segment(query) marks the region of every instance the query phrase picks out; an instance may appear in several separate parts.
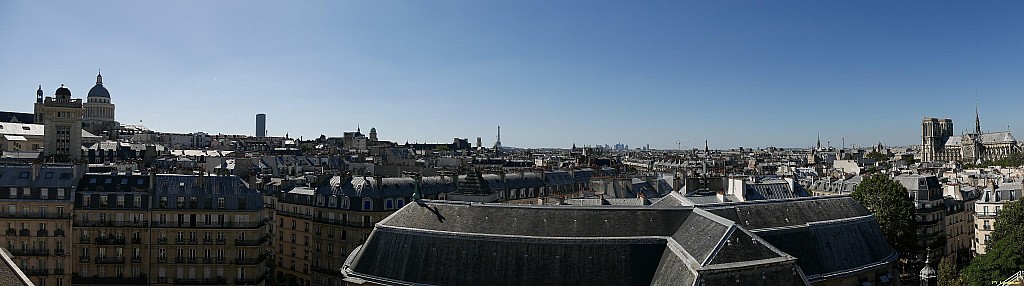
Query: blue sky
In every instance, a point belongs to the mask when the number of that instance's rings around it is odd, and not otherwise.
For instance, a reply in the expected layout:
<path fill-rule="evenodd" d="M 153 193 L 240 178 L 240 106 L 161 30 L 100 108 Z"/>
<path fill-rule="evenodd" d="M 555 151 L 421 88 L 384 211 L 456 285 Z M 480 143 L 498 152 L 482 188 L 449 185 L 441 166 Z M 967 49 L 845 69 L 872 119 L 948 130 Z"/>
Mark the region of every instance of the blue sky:
<path fill-rule="evenodd" d="M 62 83 L 70 87 L 75 97 L 85 97 L 100 67 L 122 123 L 139 123 L 157 131 L 253 134 L 255 113 L 267 113 L 269 134 L 311 137 L 376 127 L 382 139 L 403 142 L 450 142 L 452 137 L 482 138 L 487 146 L 493 143 L 495 125 L 501 124 L 504 146 L 557 147 L 620 143 L 666 148 L 701 146 L 705 138 L 716 148 L 813 145 L 817 134 L 837 147 L 845 136 L 848 144 L 919 144 L 920 120 L 926 116 L 954 118 L 955 130 L 973 129 L 974 103 L 979 104 L 983 129 L 1022 132 L 1018 111 L 1024 104 L 1024 2 L 862 1 L 685 1 L 628 3 L 620 1 L 361 1 L 286 2 L 228 1 L 92 1 L 88 2 L 0 1 L 0 110 L 30 112 L 37 84 L 49 95 Z"/>

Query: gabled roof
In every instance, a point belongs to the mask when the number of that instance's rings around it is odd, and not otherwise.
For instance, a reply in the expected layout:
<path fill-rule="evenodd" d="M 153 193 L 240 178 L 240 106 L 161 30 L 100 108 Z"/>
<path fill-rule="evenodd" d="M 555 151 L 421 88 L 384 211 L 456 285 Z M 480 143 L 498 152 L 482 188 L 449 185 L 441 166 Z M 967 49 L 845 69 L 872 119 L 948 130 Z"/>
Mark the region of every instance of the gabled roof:
<path fill-rule="evenodd" d="M 593 207 L 539 206 L 518 206 L 423 201 L 409 204 L 377 225 L 368 240 L 350 255 L 343 271 L 351 277 L 386 284 L 478 285 L 483 281 L 495 285 L 631 285 L 658 284 L 693 285 L 706 281 L 763 279 L 772 276 L 773 285 L 807 285 L 807 281 L 797 272 L 794 258 L 774 248 L 765 241 L 732 222 L 705 211 L 691 208 L 662 208 L 615 206 Z M 722 269 L 730 270 L 723 277 Z"/>

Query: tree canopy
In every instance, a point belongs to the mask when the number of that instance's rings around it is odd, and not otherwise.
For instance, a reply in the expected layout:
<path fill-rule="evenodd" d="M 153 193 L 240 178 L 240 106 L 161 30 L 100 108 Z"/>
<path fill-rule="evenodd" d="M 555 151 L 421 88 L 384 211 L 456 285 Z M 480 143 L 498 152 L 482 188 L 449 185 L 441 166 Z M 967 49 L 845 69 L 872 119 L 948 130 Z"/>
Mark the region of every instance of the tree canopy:
<path fill-rule="evenodd" d="M 899 183 L 884 175 L 876 174 L 864 179 L 853 191 L 852 197 L 873 213 L 887 241 L 901 254 L 913 253 L 916 249 L 916 233 L 914 219 L 914 206 L 910 199 L 907 189 Z"/>
<path fill-rule="evenodd" d="M 865 155 L 865 157 L 875 160 L 877 162 L 885 162 L 888 160 L 888 156 L 876 150 Z"/>
<path fill-rule="evenodd" d="M 1024 204 L 1021 200 L 1005 203 L 998 215 L 986 250 L 986 254 L 976 257 L 961 274 L 962 281 L 967 285 L 988 285 L 995 281 L 1001 281 L 1024 269 L 1024 219 Z"/>
<path fill-rule="evenodd" d="M 960 282 L 957 268 L 955 262 L 947 256 L 942 258 L 938 266 L 937 281 L 937 285 L 956 286 L 962 285 Z"/>

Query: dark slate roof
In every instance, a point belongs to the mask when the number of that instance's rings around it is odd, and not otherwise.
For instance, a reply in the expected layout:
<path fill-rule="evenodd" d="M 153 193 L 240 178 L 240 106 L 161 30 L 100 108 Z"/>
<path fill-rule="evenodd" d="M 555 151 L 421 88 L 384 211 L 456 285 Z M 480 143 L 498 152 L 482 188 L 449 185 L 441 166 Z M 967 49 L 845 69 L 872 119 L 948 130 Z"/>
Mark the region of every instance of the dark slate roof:
<path fill-rule="evenodd" d="M 746 182 L 746 200 L 782 199 L 793 198 L 805 196 L 809 196 L 804 192 L 799 194 L 799 190 L 792 189 L 788 181 L 777 178 L 773 178 L 755 182 Z"/>
<path fill-rule="evenodd" d="M 552 171 L 550 172 L 545 172 L 544 177 L 546 184 L 550 186 L 565 185 L 571 185 L 575 184 L 575 180 L 568 172 L 562 171 Z"/>
<path fill-rule="evenodd" d="M 52 165 L 48 164 L 40 165 L 36 177 L 32 179 L 33 165 L 27 164 L 12 164 L 10 165 L 0 165 L 0 187 L 46 187 L 69 188 L 75 186 L 78 182 L 76 177 L 74 168 L 70 165 Z"/>
<path fill-rule="evenodd" d="M 411 197 L 416 190 L 417 181 L 413 178 L 403 177 L 386 178 L 364 177 L 356 177 L 334 176 L 325 183 L 317 188 L 317 193 L 328 196 L 332 195 L 339 196 L 371 198 L 402 197 Z M 443 177 L 436 176 L 432 177 L 423 177 L 420 181 L 420 191 L 422 195 L 434 195 L 442 193 L 449 193 L 454 191 L 455 187 L 450 177 Z"/>
<path fill-rule="evenodd" d="M 5 249 L 0 249 L 0 285 L 9 286 L 22 286 L 20 285 L 29 286 L 34 285 L 28 277 L 23 272 L 12 259 L 12 255 Z"/>
<path fill-rule="evenodd" d="M 225 210 L 256 210 L 264 208 L 263 196 L 259 191 L 250 188 L 246 183 L 236 176 L 202 176 L 200 185 L 200 176 L 196 175 L 159 174 L 155 176 L 151 192 L 152 205 L 157 206 L 161 197 L 168 197 L 167 209 L 178 209 L 176 197 L 196 197 L 199 204 L 198 208 L 215 208 L 220 207 L 202 205 L 207 202 L 202 198 L 212 197 L 225 198 Z M 187 201 L 185 209 L 190 208 Z"/>
<path fill-rule="evenodd" d="M 719 216 L 735 221 L 783 252 L 798 258 L 797 263 L 811 282 L 843 275 L 895 261 L 897 254 L 886 242 L 877 223 L 869 211 L 848 196 L 831 196 L 790 200 L 764 201 L 753 203 L 733 203 L 704 206 L 699 207 Z"/>
<path fill-rule="evenodd" d="M 31 113 L 27 113 L 9 112 L 0 111 L 0 122 L 28 123 L 34 123 L 35 115 Z"/>
<path fill-rule="evenodd" d="M 416 204 L 409 204 L 377 225 L 367 241 L 350 256 L 344 269 L 347 276 L 383 284 L 399 284 L 418 283 L 448 285 L 478 285 L 484 282 L 493 285 L 648 285 L 653 284 L 694 285 L 695 281 L 743 277 L 771 277 L 777 279 L 763 285 L 807 285 L 806 280 L 797 272 L 794 258 L 783 253 L 729 221 L 705 211 L 688 208 L 527 206 L 515 206 L 423 201 Z M 720 270 L 728 269 L 726 277 Z"/>

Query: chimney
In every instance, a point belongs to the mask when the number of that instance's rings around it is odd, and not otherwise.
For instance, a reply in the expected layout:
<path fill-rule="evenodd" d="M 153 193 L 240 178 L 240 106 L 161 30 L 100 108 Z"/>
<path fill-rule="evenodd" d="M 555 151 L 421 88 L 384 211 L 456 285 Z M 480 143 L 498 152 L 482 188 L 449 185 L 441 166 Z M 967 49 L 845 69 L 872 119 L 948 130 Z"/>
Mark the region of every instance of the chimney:
<path fill-rule="evenodd" d="M 454 172 L 452 175 L 452 182 L 453 190 L 456 192 L 460 191 L 459 190 L 459 185 L 458 187 L 459 180 L 459 176 L 458 172 Z"/>
<path fill-rule="evenodd" d="M 721 202 L 727 202 L 726 198 L 725 197 L 725 191 L 723 190 L 719 190 L 716 194 L 716 198 Z"/>
<path fill-rule="evenodd" d="M 200 169 L 198 176 L 196 180 L 197 187 L 201 189 L 204 187 L 204 176 L 205 172 L 201 170 Z"/>
<path fill-rule="evenodd" d="M 148 188 L 151 193 L 153 191 L 156 177 L 157 170 L 156 169 L 152 169 L 149 173 L 149 183 Z"/>
<path fill-rule="evenodd" d="M 40 171 L 41 171 L 42 163 L 38 161 L 37 161 L 32 164 L 31 175 L 31 180 L 34 181 L 38 178 Z"/>

